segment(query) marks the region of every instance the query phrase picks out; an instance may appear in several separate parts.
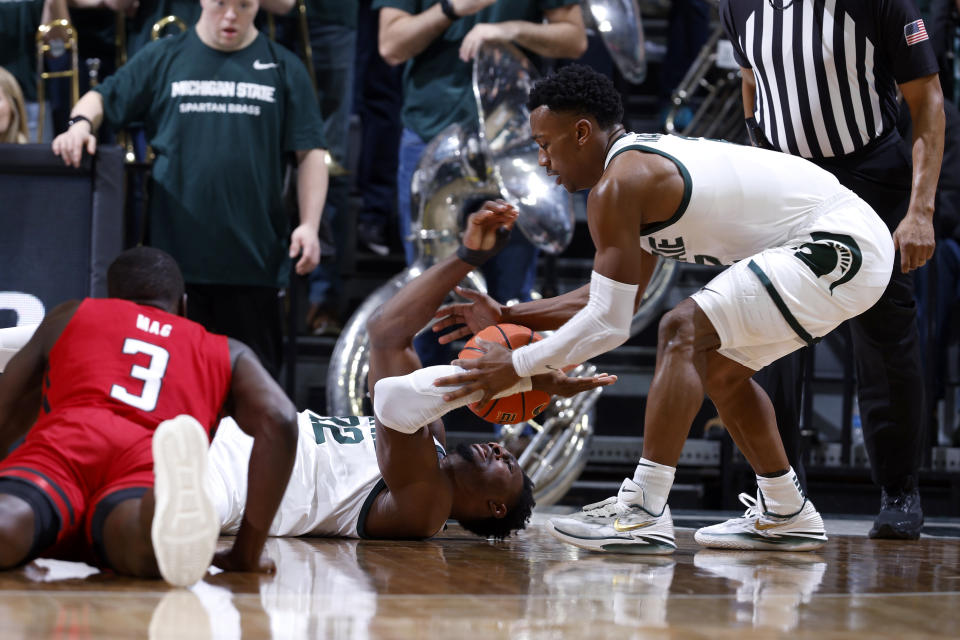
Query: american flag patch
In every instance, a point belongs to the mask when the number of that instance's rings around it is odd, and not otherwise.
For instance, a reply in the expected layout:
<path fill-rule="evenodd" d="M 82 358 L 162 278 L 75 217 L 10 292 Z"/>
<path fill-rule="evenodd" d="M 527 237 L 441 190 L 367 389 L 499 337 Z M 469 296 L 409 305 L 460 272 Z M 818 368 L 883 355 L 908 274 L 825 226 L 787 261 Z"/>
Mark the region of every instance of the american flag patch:
<path fill-rule="evenodd" d="M 917 20 L 907 24 L 904 28 L 904 35 L 908 46 L 911 46 L 920 42 L 928 40 L 928 36 L 922 19 Z"/>

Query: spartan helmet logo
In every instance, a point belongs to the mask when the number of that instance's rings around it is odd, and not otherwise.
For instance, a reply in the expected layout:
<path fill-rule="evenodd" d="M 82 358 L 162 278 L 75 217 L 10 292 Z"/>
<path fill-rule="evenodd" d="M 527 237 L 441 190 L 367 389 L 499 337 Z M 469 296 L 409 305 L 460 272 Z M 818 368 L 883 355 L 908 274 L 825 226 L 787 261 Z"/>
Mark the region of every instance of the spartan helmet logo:
<path fill-rule="evenodd" d="M 829 288 L 832 294 L 834 288 L 851 280 L 861 267 L 862 261 L 862 254 L 856 241 L 850 236 L 825 232 L 812 232 L 811 236 L 812 242 L 808 242 L 801 245 L 794 255 L 811 269 L 818 278 L 824 278 L 831 283 Z"/>

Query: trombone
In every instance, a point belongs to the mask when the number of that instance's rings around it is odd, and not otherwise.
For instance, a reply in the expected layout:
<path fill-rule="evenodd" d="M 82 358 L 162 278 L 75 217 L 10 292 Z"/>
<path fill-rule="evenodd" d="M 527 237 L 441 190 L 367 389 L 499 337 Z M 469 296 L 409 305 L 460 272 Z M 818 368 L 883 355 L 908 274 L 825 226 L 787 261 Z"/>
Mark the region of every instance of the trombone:
<path fill-rule="evenodd" d="M 187 26 L 182 19 L 175 15 L 168 15 L 161 18 L 155 22 L 151 29 L 151 41 L 155 41 L 164 36 L 163 31 L 166 28 L 171 25 L 175 26 L 179 31 L 181 33 L 187 30 Z"/>
<path fill-rule="evenodd" d="M 126 15 L 119 10 L 116 14 L 115 31 L 115 57 L 117 69 L 127 63 Z M 182 19 L 175 15 L 167 15 L 156 21 L 152 27 L 150 37 L 152 42 L 164 37 L 164 30 L 171 25 L 178 28 L 180 32 L 186 31 L 188 27 Z M 136 154 L 132 140 L 126 130 L 117 131 L 117 141 L 124 149 L 124 157 L 126 163 L 136 163 Z"/>
<path fill-rule="evenodd" d="M 58 19 L 39 26 L 36 33 L 37 73 L 38 118 L 37 127 L 37 142 L 42 142 L 45 117 L 45 86 L 46 80 L 71 77 L 71 108 L 79 99 L 79 84 L 77 38 L 77 32 L 68 19 Z M 59 57 L 65 50 L 69 50 L 71 55 L 71 65 L 69 70 L 57 71 L 46 71 L 44 61 L 46 55 L 52 53 L 54 57 Z M 48 39 L 54 30 L 63 30 L 63 39 Z"/>

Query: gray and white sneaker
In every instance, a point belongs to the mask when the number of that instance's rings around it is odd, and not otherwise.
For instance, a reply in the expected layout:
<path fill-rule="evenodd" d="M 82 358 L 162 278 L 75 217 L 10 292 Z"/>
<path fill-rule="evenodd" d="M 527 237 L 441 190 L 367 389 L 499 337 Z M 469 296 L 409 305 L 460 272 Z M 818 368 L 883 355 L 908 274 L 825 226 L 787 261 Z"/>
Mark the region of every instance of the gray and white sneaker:
<path fill-rule="evenodd" d="M 666 505 L 660 514 L 653 514 L 643 508 L 643 489 L 631 479 L 625 478 L 617 496 L 585 506 L 581 511 L 571 515 L 550 519 L 547 529 L 556 537 L 562 541 L 587 550 L 608 552 L 659 555 L 672 553 L 676 548 L 672 518 L 669 509 Z"/>
<path fill-rule="evenodd" d="M 762 495 L 759 491 L 756 499 L 745 493 L 739 494 L 739 499 L 747 508 L 743 516 L 700 529 L 695 534 L 696 542 L 706 547 L 727 549 L 756 550 L 808 551 L 820 549 L 827 540 L 822 518 L 810 501 L 805 500 L 800 510 L 791 515 L 780 515 L 768 512 L 763 507 Z"/>
<path fill-rule="evenodd" d="M 209 441 L 199 422 L 189 415 L 181 415 L 160 424 L 153 435 L 152 443 L 155 477 L 154 489 L 155 507 L 151 530 L 152 544 L 161 575 L 169 583 L 176 586 L 189 586 L 202 579 L 210 565 L 215 551 L 220 529 L 219 518 L 205 486 Z"/>

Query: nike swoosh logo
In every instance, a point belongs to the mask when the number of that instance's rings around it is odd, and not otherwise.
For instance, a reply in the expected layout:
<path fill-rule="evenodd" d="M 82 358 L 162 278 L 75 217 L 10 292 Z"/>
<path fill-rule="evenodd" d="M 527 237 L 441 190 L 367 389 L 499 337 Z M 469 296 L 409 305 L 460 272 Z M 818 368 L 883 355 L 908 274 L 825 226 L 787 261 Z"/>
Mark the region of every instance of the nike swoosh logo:
<path fill-rule="evenodd" d="M 618 532 L 626 532 L 648 527 L 654 524 L 656 522 L 653 520 L 633 525 L 621 525 L 618 518 L 614 521 L 613 526 L 614 530 Z"/>
<path fill-rule="evenodd" d="M 261 63 L 257 58 L 252 65 L 255 70 L 265 70 L 277 67 L 277 63 Z"/>
<path fill-rule="evenodd" d="M 755 524 L 755 529 L 759 531 L 763 531 L 771 529 L 778 528 L 784 526 L 789 523 L 783 522 L 785 523 L 781 523 L 761 524 L 758 520 Z"/>

